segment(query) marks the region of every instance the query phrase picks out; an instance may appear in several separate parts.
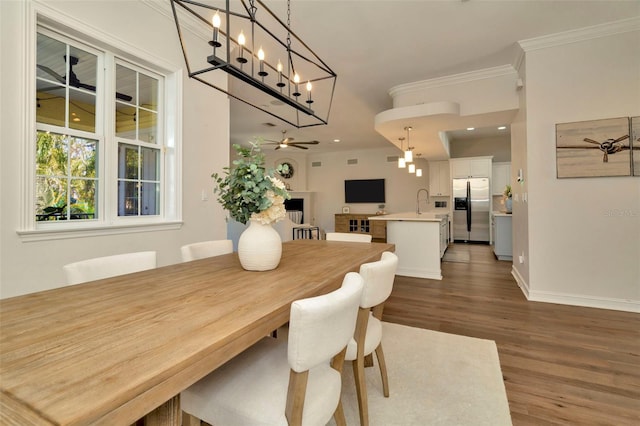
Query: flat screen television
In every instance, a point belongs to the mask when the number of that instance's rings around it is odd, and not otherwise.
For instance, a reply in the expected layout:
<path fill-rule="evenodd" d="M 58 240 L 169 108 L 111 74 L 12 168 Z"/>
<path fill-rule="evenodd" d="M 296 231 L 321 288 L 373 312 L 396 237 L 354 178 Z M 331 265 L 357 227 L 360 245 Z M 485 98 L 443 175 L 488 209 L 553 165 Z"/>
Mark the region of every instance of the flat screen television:
<path fill-rule="evenodd" d="M 360 179 L 358 180 L 345 180 L 345 203 L 385 203 L 385 179 Z"/>

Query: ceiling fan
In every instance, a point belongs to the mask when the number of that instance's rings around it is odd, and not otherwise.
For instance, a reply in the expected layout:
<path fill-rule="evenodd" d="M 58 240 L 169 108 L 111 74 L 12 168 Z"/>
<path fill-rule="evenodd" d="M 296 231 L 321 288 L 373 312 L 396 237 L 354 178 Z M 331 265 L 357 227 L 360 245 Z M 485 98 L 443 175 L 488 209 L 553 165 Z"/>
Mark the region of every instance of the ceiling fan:
<path fill-rule="evenodd" d="M 73 87 L 86 89 L 95 92 L 96 90 L 96 86 L 80 82 L 77 76 L 73 70 L 73 66 L 79 62 L 78 58 L 74 56 L 69 56 L 69 85 Z M 41 64 L 37 64 L 37 67 L 51 76 L 60 83 L 65 84 L 66 82 L 66 77 L 60 75 L 50 68 Z M 132 101 L 132 97 L 128 95 L 116 92 L 116 98 L 128 102 Z M 64 57 L 66 62 L 67 57 L 66 54 Z M 47 88 L 42 90 L 47 91 Z"/>
<path fill-rule="evenodd" d="M 285 148 L 291 146 L 301 149 L 307 149 L 309 148 L 301 145 L 316 145 L 320 142 L 316 140 L 310 141 L 306 141 L 294 142 L 294 137 L 286 137 L 286 130 L 283 130 L 282 133 L 283 135 L 281 141 L 269 140 L 267 139 L 265 144 L 277 145 L 275 149 L 277 150 L 281 148 Z"/>

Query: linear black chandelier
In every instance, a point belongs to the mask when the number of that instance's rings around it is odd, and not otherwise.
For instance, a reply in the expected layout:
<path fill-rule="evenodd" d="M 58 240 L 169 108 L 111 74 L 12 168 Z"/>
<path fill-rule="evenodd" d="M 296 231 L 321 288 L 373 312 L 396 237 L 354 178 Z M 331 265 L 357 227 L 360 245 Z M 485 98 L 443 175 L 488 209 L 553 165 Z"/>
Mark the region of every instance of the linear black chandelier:
<path fill-rule="evenodd" d="M 291 13 L 290 0 L 287 1 L 287 20 L 286 24 L 259 0 L 170 0 L 177 31 L 189 76 L 242 102 L 298 128 L 327 124 L 333 98 L 337 76 L 291 29 Z M 222 78 L 217 70 L 225 71 L 232 79 Z"/>

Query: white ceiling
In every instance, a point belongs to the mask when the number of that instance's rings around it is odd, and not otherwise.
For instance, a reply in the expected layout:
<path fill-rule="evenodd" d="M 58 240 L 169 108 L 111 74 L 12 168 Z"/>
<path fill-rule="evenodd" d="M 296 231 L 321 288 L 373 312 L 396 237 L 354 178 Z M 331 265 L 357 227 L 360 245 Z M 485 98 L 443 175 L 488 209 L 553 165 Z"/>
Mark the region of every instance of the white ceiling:
<path fill-rule="evenodd" d="M 304 152 L 321 152 L 386 147 L 390 143 L 373 129 L 375 115 L 392 107 L 389 89 L 398 85 L 514 63 L 517 56 L 516 42 L 523 40 L 640 15 L 640 0 L 618 1 L 592 1 L 570 0 L 559 1 L 521 0 L 413 0 L 291 0 L 291 27 L 338 75 L 336 89 L 328 125 L 297 129 L 233 99 L 231 103 L 231 143 L 242 143 L 253 138 L 280 139 L 282 129 L 297 140 L 317 140 L 321 143 Z M 266 0 L 266 4 L 286 22 L 286 2 Z M 273 123 L 276 127 L 269 127 L 263 123 Z M 458 136 L 469 136 L 461 131 Z M 485 130 L 481 137 L 488 137 Z M 455 140 L 456 134 L 449 136 Z"/>

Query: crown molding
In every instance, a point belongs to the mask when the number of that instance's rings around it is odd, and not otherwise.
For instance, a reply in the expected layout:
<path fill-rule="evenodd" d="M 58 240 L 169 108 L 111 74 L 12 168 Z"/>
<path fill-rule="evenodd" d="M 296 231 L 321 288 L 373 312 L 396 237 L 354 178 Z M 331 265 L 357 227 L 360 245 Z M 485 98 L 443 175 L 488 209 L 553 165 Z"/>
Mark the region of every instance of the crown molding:
<path fill-rule="evenodd" d="M 176 9 L 181 21 L 181 28 L 188 31 L 192 34 L 204 41 L 208 41 L 211 36 L 210 32 L 206 30 L 206 27 L 202 25 L 202 22 L 197 19 L 192 15 L 188 13 L 181 8 Z M 175 23 L 173 12 L 170 0 L 161 2 L 156 0 L 139 0 L 143 3 L 157 12 L 163 15 Z"/>
<path fill-rule="evenodd" d="M 519 41 L 518 43 L 524 52 L 528 52 L 593 39 L 629 32 L 640 31 L 640 16 L 592 26 L 539 37 Z"/>
<path fill-rule="evenodd" d="M 396 96 L 434 88 L 476 81 L 479 80 L 504 76 L 509 75 L 517 75 L 516 71 L 511 64 L 473 71 L 421 81 L 403 84 L 393 87 L 388 91 L 392 98 Z"/>

